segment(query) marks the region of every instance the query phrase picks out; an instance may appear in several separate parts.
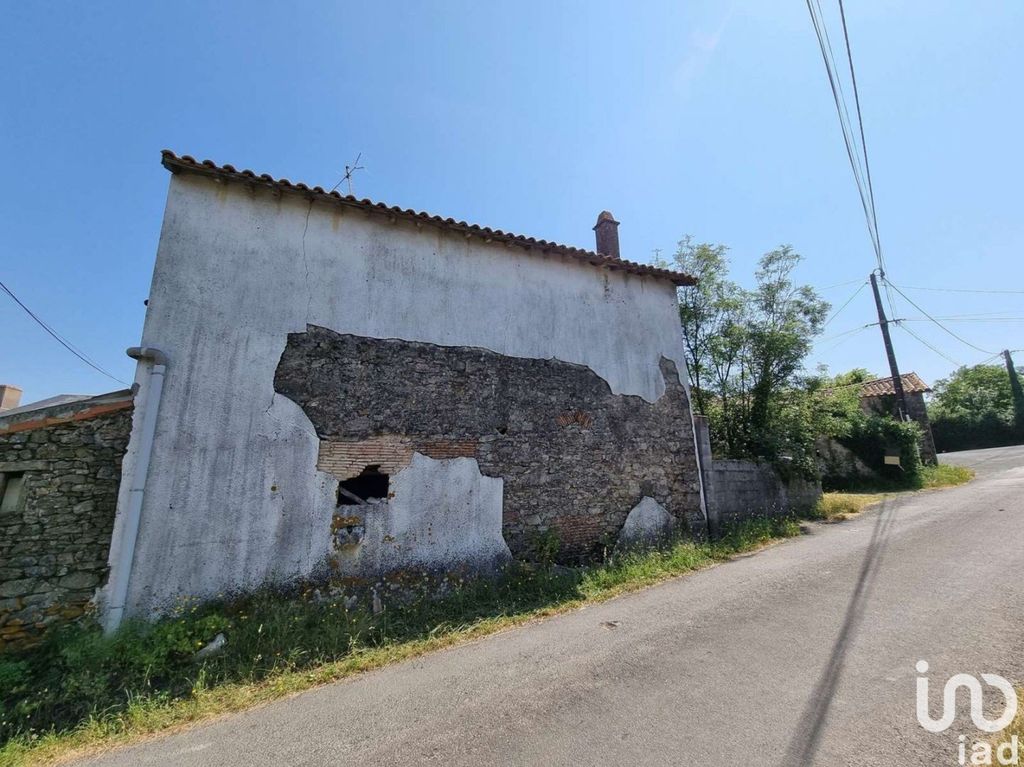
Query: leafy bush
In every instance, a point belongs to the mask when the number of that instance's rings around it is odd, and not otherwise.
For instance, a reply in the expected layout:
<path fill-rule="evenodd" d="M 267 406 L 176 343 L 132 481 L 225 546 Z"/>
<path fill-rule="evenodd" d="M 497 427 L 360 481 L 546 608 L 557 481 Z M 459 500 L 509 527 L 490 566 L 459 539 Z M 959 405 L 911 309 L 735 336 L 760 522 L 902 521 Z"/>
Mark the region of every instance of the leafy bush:
<path fill-rule="evenodd" d="M 949 417 L 942 415 L 936 416 L 931 422 L 933 435 L 937 450 L 941 452 L 949 452 L 1024 444 L 1024 430 L 992 413 L 979 418 Z"/>
<path fill-rule="evenodd" d="M 851 420 L 848 434 L 837 441 L 849 449 L 879 476 L 882 486 L 888 485 L 894 489 L 920 486 L 923 466 L 920 455 L 920 431 L 916 422 L 900 422 L 888 416 L 860 413 Z M 824 484 L 830 489 L 854 489 L 860 484 L 868 484 L 872 490 L 878 488 L 880 483 L 847 478 L 828 478 Z M 899 451 L 900 466 L 888 465 L 884 461 L 888 450 Z"/>

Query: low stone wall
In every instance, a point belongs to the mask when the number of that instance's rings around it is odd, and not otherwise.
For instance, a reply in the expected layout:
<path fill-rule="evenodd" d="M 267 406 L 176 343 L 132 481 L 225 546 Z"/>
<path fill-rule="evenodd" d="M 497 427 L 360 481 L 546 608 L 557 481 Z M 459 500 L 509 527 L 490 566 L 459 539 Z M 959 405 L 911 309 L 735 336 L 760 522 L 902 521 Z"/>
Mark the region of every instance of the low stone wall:
<path fill-rule="evenodd" d="M 813 508 L 822 494 L 821 484 L 798 478 L 785 480 L 771 464 L 765 462 L 729 459 L 714 459 L 711 454 L 710 439 L 706 418 L 698 415 L 695 419 L 706 505 L 711 526 L 720 530 L 722 526 L 752 518 L 806 512 Z"/>
<path fill-rule="evenodd" d="M 105 581 L 110 540 L 121 474 L 120 465 L 129 439 L 133 403 L 130 392 L 119 392 L 69 404 L 0 417 L 0 495 L 4 500 L 0 516 L 0 649 L 27 644 L 54 623 L 78 619 L 88 609 L 97 587 Z"/>

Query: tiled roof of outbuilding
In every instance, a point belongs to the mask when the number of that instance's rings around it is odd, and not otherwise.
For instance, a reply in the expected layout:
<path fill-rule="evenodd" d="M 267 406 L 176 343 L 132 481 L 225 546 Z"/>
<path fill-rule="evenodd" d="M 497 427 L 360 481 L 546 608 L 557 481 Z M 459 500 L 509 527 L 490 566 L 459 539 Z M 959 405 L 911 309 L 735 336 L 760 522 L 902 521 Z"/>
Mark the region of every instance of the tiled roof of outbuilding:
<path fill-rule="evenodd" d="M 172 172 L 188 172 L 272 188 L 284 192 L 298 194 L 314 199 L 319 199 L 424 224 L 428 224 L 493 241 L 517 245 L 549 253 L 565 255 L 596 266 L 664 279 L 678 285 L 696 285 L 696 278 L 686 274 L 604 255 L 591 251 L 455 220 L 386 204 L 326 190 L 318 186 L 311 187 L 301 182 L 293 183 L 286 179 L 276 179 L 267 174 L 257 174 L 250 170 L 237 170 L 231 165 L 218 165 L 210 160 L 198 161 L 188 155 L 178 156 L 170 150 L 163 150 L 161 163 Z"/>
<path fill-rule="evenodd" d="M 873 397 L 894 395 L 895 391 L 892 376 L 862 383 L 861 397 Z M 900 376 L 905 394 L 926 393 L 931 391 L 930 387 L 913 371 Z"/>

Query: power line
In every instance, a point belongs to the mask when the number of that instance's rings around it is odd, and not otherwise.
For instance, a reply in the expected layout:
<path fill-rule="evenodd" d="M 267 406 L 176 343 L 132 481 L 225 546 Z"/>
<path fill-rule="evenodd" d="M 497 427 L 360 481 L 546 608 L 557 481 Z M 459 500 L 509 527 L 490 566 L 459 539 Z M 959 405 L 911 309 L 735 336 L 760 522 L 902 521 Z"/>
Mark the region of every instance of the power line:
<path fill-rule="evenodd" d="M 811 0 L 805 0 L 815 30 L 836 108 L 849 161 L 858 190 L 872 243 L 880 269 L 884 269 L 881 254 L 881 249 L 877 239 L 877 230 L 873 223 L 872 215 L 865 183 L 861 176 L 860 167 L 858 163 L 859 154 L 852 128 L 849 124 L 848 113 L 835 67 L 834 56 L 830 58 L 831 47 L 819 5 L 817 14 Z"/>
<path fill-rule="evenodd" d="M 822 339 L 822 341 L 827 341 L 836 340 L 836 343 L 823 350 L 817 352 L 818 355 L 828 354 L 861 332 L 872 327 L 872 323 L 850 330 L 827 339 Z"/>
<path fill-rule="evenodd" d="M 0 288 L 39 325 L 65 348 L 83 362 L 103 375 L 126 386 L 130 385 L 108 372 L 87 357 L 64 338 L 23 303 L 1 280 Z"/>
<path fill-rule="evenodd" d="M 896 286 L 892 286 L 900 295 L 935 324 L 947 333 L 962 343 L 976 350 L 986 354 L 992 354 L 992 352 L 982 348 L 966 340 L 948 328 L 913 301 Z M 888 282 L 883 276 L 883 281 Z"/>
<path fill-rule="evenodd" d="M 958 367 L 963 367 L 962 363 L 954 359 L 937 348 L 922 338 L 910 329 L 897 322 L 898 326 L 922 344 L 937 354 Z"/>
<path fill-rule="evenodd" d="M 864 330 L 877 324 L 878 323 L 871 323 L 860 326 L 823 338 L 818 339 L 813 343 L 824 343 L 835 340 L 854 333 Z"/>
<path fill-rule="evenodd" d="M 829 290 L 852 285 L 864 282 L 863 278 L 850 279 L 851 280 L 823 287 L 817 288 L 817 290 L 822 291 Z"/>
<path fill-rule="evenodd" d="M 844 39 L 855 102 L 855 109 L 857 117 L 861 141 L 861 146 L 868 189 L 868 195 L 871 211 L 872 222 L 875 234 L 875 240 L 878 245 L 878 254 L 880 265 L 884 272 L 884 259 L 881 249 L 873 187 L 859 96 L 846 20 L 843 0 L 839 0 L 839 7 Z"/>
<path fill-rule="evenodd" d="M 955 322 L 1019 322 L 1024 321 L 1024 317 L 968 317 L 948 316 L 946 317 L 937 317 L 933 320 L 939 320 Z M 912 317 L 908 318 L 902 318 L 897 321 L 904 322 L 913 322 L 934 321 L 930 318 L 923 318 Z"/>
<path fill-rule="evenodd" d="M 1007 309 L 1009 310 L 1004 310 L 989 312 L 984 312 L 964 314 L 948 315 L 937 318 L 940 319 L 952 319 L 975 318 L 979 318 L 990 317 L 996 319 L 1004 318 L 1001 316 L 1020 310 L 1016 309 Z"/>
<path fill-rule="evenodd" d="M 861 284 L 853 293 L 825 322 L 823 327 L 827 327 L 856 297 L 867 284 L 866 282 L 862 282 Z"/>
<path fill-rule="evenodd" d="M 893 285 L 894 288 L 902 287 L 905 290 L 916 290 L 938 292 L 965 293 L 994 294 L 1024 294 L 1024 290 L 977 289 L 963 289 L 941 288 L 929 287 L 899 286 Z"/>

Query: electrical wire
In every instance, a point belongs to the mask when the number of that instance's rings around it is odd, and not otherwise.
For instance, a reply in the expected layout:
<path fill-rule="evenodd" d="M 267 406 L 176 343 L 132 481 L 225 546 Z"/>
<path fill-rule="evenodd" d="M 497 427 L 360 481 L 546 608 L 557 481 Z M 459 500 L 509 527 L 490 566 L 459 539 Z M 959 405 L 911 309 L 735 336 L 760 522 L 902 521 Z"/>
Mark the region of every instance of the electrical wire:
<path fill-rule="evenodd" d="M 946 317 L 937 317 L 933 319 L 954 322 L 1019 322 L 1024 321 L 1024 317 L 990 317 L 986 318 L 980 317 L 965 317 L 950 316 Z M 898 321 L 907 322 L 913 322 L 934 321 L 930 318 L 923 318 L 912 317 L 908 318 L 902 318 Z"/>
<path fill-rule="evenodd" d="M 853 328 L 824 338 L 817 339 L 813 342 L 816 344 L 821 343 L 826 343 L 874 326 L 878 323 L 870 323 Z"/>
<path fill-rule="evenodd" d="M 898 287 L 892 286 L 897 292 L 901 296 L 936 325 L 960 342 L 969 347 L 986 354 L 994 354 L 989 350 L 984 349 L 966 340 L 948 328 L 905 295 Z M 888 283 L 887 279 L 883 276 L 882 280 Z"/>
<path fill-rule="evenodd" d="M 0 288 L 22 309 L 51 336 L 66 349 L 87 365 L 103 375 L 126 386 L 130 385 L 113 375 L 88 358 L 85 354 L 75 347 L 38 316 L 15 295 L 1 280 Z"/>
<path fill-rule="evenodd" d="M 875 240 L 879 247 L 878 255 L 880 263 L 880 268 L 885 269 L 884 257 L 880 245 L 880 235 L 878 229 L 877 215 L 871 174 L 859 95 L 845 15 L 843 0 L 839 0 L 839 9 L 847 57 L 855 103 L 855 109 L 859 128 L 865 173 L 867 183 L 872 222 L 874 228 Z"/>
<path fill-rule="evenodd" d="M 965 293 L 994 294 L 1024 294 L 1024 290 L 1010 290 L 988 289 L 960 289 L 910 286 L 899 286 L 893 285 L 894 288 L 901 288 L 905 290 L 916 290 L 938 292 Z"/>
<path fill-rule="evenodd" d="M 822 291 L 829 290 L 852 285 L 863 282 L 863 278 L 857 278 L 851 280 L 827 286 L 818 288 L 817 290 Z"/>
<path fill-rule="evenodd" d="M 943 352 L 919 336 L 909 328 L 902 325 L 903 324 L 896 323 L 898 326 L 922 344 L 945 359 L 958 367 L 962 367 L 963 363 L 959 362 Z"/>
<path fill-rule="evenodd" d="M 830 59 L 831 46 L 821 13 L 820 3 L 817 14 L 811 0 L 805 0 L 815 30 L 836 108 L 850 165 L 853 172 L 876 258 L 879 268 L 884 271 L 880 245 L 877 239 L 877 229 L 874 225 L 865 182 L 861 175 L 856 140 L 848 119 L 848 113 L 837 74 L 833 55 Z"/>
<path fill-rule="evenodd" d="M 825 322 L 822 327 L 827 327 L 857 296 L 866 286 L 868 282 L 862 282 L 860 286 L 849 297 Z"/>
<path fill-rule="evenodd" d="M 824 349 L 817 350 L 816 354 L 820 356 L 830 353 L 865 330 L 873 326 L 872 324 L 867 324 L 821 340 L 815 343 L 833 341 L 837 342 Z"/>

